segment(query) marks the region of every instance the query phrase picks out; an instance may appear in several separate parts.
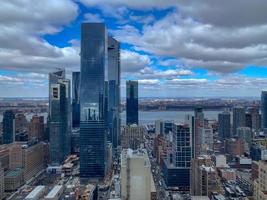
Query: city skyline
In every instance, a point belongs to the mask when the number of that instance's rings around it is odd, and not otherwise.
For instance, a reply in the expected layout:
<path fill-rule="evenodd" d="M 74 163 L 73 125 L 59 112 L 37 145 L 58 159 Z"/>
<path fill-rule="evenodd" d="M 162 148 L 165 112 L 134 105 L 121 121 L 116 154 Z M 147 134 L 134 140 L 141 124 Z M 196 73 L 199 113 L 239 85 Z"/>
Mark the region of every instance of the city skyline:
<path fill-rule="evenodd" d="M 24 9 L 22 12 L 19 5 L 8 1 L 1 2 L 1 16 L 4 20 L 0 22 L 0 50 L 0 85 L 8 87 L 8 90 L 1 90 L 1 97 L 47 97 L 48 85 L 48 73 L 60 67 L 66 68 L 67 78 L 71 78 L 71 71 L 79 71 L 80 26 L 81 22 L 105 22 L 110 34 L 121 43 L 121 68 L 122 72 L 121 89 L 122 97 L 125 97 L 125 81 L 130 79 L 139 80 L 140 97 L 195 97 L 238 96 L 260 96 L 261 90 L 267 89 L 266 71 L 266 43 L 264 35 L 267 28 L 265 21 L 267 2 L 255 1 L 229 2 L 222 4 L 216 1 L 205 0 L 200 6 L 198 2 L 190 1 L 186 2 L 169 0 L 165 1 L 138 1 L 132 2 L 124 1 L 92 1 L 84 0 L 78 1 L 64 0 L 50 1 L 43 3 L 38 3 L 32 8 L 30 1 L 25 1 L 23 5 Z M 243 16 L 247 11 L 251 14 Z"/>

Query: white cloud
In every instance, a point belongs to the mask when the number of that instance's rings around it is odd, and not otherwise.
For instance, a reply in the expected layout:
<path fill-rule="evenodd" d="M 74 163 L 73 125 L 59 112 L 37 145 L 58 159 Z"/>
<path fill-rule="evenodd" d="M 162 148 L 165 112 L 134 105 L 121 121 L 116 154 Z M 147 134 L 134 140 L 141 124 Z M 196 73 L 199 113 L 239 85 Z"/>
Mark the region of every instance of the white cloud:
<path fill-rule="evenodd" d="M 149 56 L 140 54 L 136 52 L 127 50 L 121 50 L 121 64 L 122 72 L 136 72 L 142 69 L 151 64 L 151 60 L 150 60 Z"/>

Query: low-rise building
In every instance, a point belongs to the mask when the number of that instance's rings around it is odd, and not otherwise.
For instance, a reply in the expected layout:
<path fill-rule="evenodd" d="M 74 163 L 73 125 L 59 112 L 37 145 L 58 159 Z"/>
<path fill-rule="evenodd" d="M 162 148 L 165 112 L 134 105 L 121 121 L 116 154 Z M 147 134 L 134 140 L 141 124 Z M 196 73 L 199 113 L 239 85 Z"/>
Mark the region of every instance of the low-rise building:
<path fill-rule="evenodd" d="M 16 190 L 23 185 L 24 181 L 23 176 L 23 169 L 19 168 L 18 168 L 6 172 L 5 175 L 4 179 L 5 191 L 14 191 Z"/>

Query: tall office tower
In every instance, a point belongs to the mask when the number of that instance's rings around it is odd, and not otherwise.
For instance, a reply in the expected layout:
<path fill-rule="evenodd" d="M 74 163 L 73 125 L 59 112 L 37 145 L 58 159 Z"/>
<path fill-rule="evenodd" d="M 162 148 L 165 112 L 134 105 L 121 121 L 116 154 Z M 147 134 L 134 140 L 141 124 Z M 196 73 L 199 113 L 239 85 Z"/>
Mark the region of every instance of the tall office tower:
<path fill-rule="evenodd" d="M 263 200 L 267 199 L 267 192 L 266 194 L 267 188 L 267 161 L 259 161 L 258 164 L 258 178 L 254 181 L 253 198 L 255 200 Z"/>
<path fill-rule="evenodd" d="M 237 128 L 240 127 L 245 127 L 245 109 L 242 107 L 236 107 L 234 108 L 233 109 L 233 135 L 231 136 L 236 136 L 237 134 Z"/>
<path fill-rule="evenodd" d="M 164 121 L 160 120 L 156 120 L 155 123 L 155 131 L 156 135 L 164 135 Z"/>
<path fill-rule="evenodd" d="M 126 126 L 124 127 L 122 131 L 121 138 L 121 147 L 124 149 L 130 148 L 135 150 L 136 149 L 140 148 L 144 143 L 145 128 L 141 126 L 137 126 L 136 124 L 132 124 L 134 125 Z"/>
<path fill-rule="evenodd" d="M 251 113 L 252 129 L 252 130 L 259 131 L 261 122 L 260 120 L 260 116 L 258 107 L 253 107 L 253 109 L 252 107 L 250 111 Z"/>
<path fill-rule="evenodd" d="M 190 188 L 190 193 L 191 195 L 200 196 L 207 196 L 211 197 L 212 192 L 220 192 L 220 186 L 216 169 L 212 161 L 210 156 L 206 155 L 203 155 L 192 159 L 191 164 L 191 172 L 190 183 L 191 181 Z"/>
<path fill-rule="evenodd" d="M 0 162 L 0 200 L 4 199 L 5 195 L 4 191 L 5 187 L 4 182 L 4 169 L 1 164 Z"/>
<path fill-rule="evenodd" d="M 126 96 L 126 123 L 127 125 L 134 124 L 138 124 L 138 81 L 132 81 L 130 80 L 126 82 L 126 89 L 127 87 Z"/>
<path fill-rule="evenodd" d="M 25 113 L 17 113 L 15 116 L 15 132 L 18 133 L 25 131 L 27 128 L 28 122 L 25 115 L 23 114 Z"/>
<path fill-rule="evenodd" d="M 112 37 L 108 37 L 108 123 L 110 139 L 109 139 L 112 144 L 114 149 L 116 149 L 119 141 L 120 129 L 121 122 L 120 115 L 120 76 L 121 72 L 120 59 L 120 43 Z"/>
<path fill-rule="evenodd" d="M 79 127 L 80 123 L 80 72 L 72 72 L 72 127 L 75 128 Z"/>
<path fill-rule="evenodd" d="M 157 199 L 153 198 L 156 192 L 154 183 L 151 171 L 151 166 L 147 152 L 145 149 L 140 149 L 136 151 L 129 149 L 124 149 L 121 154 L 121 191 L 121 195 L 122 199 L 133 200 L 144 200 Z"/>
<path fill-rule="evenodd" d="M 249 152 L 249 150 L 251 146 L 252 142 L 252 137 L 253 139 L 251 128 L 247 127 L 241 127 L 237 128 L 237 136 L 241 139 L 243 139 L 244 143 L 244 147 L 246 152 Z"/>
<path fill-rule="evenodd" d="M 250 112 L 246 112 L 245 115 L 245 127 L 253 128 L 252 127 L 252 116 Z"/>
<path fill-rule="evenodd" d="M 80 176 L 83 178 L 93 178 L 100 179 L 104 177 L 106 173 L 106 164 L 107 158 L 106 154 L 107 146 L 107 136 L 106 123 L 104 113 L 105 76 L 107 68 L 107 33 L 105 25 L 102 23 L 83 23 L 81 26 L 81 73 L 80 96 L 80 106 L 81 110 L 80 123 Z"/>
<path fill-rule="evenodd" d="M 194 134 L 195 132 L 194 139 L 194 152 L 193 157 L 196 157 L 200 155 L 201 153 L 201 128 L 205 127 L 204 126 L 204 116 L 203 109 L 199 107 L 197 109 L 196 107 L 194 111 L 195 117 L 194 115 L 195 121 L 195 127 Z"/>
<path fill-rule="evenodd" d="M 6 110 L 3 115 L 3 142 L 4 144 L 8 144 L 14 142 L 15 138 L 15 115 L 12 110 Z"/>
<path fill-rule="evenodd" d="M 29 125 L 29 129 L 28 134 L 29 139 L 33 139 L 35 138 L 39 140 L 39 141 L 44 140 L 45 136 L 44 125 L 44 118 L 43 116 L 33 115 Z"/>
<path fill-rule="evenodd" d="M 210 127 L 204 127 L 200 129 L 201 135 L 201 154 L 207 154 L 208 152 L 212 152 L 213 150 L 213 141 L 214 143 L 213 136 L 213 129 Z"/>
<path fill-rule="evenodd" d="M 191 134 L 189 126 L 185 125 L 177 124 L 175 123 L 173 126 L 173 139 L 172 148 L 163 164 L 163 170 L 165 182 L 168 188 L 169 187 L 179 187 L 180 190 L 187 191 L 189 190 L 190 183 L 190 164 L 192 157 L 192 134 Z"/>
<path fill-rule="evenodd" d="M 267 91 L 262 91 L 261 96 L 261 118 L 262 122 L 261 125 L 263 129 L 266 128 L 267 128 Z"/>
<path fill-rule="evenodd" d="M 59 164 L 63 162 L 66 157 L 70 152 L 70 145 L 71 123 L 71 116 L 70 93 L 70 80 L 66 79 L 64 70 L 59 70 L 49 74 L 49 113 L 48 117 L 49 131 L 50 144 L 51 162 L 55 164 Z"/>
<path fill-rule="evenodd" d="M 218 121 L 219 125 L 218 130 L 219 137 L 223 139 L 230 138 L 231 136 L 231 120 L 230 113 L 225 111 L 226 112 L 220 113 L 218 115 Z"/>
<path fill-rule="evenodd" d="M 189 125 L 189 129 L 191 134 L 192 140 L 192 158 L 194 158 L 195 147 L 194 143 L 195 145 L 195 117 L 192 115 L 189 114 L 185 116 L 185 124 L 188 124 Z"/>

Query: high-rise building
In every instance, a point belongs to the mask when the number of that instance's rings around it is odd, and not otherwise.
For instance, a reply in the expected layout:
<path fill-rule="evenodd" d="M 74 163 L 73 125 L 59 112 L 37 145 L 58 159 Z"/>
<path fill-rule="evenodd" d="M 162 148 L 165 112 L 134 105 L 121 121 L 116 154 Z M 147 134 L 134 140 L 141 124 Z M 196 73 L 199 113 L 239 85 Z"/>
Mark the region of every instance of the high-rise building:
<path fill-rule="evenodd" d="M 4 190 L 5 189 L 4 182 L 4 167 L 3 169 L 0 162 L 0 200 L 4 199 L 5 195 Z"/>
<path fill-rule="evenodd" d="M 138 124 L 138 81 L 132 81 L 130 80 L 126 82 L 126 89 L 127 87 L 126 96 L 126 123 L 127 125 L 134 124 Z"/>
<path fill-rule="evenodd" d="M 245 119 L 245 109 L 242 107 L 234 107 L 233 110 L 233 136 L 236 136 L 237 134 L 237 128 L 240 127 L 245 127 L 246 120 Z"/>
<path fill-rule="evenodd" d="M 79 127 L 80 123 L 80 72 L 72 72 L 72 127 Z"/>
<path fill-rule="evenodd" d="M 203 155 L 202 156 L 192 159 L 191 168 L 191 174 L 190 183 L 191 181 L 190 188 L 190 193 L 191 195 L 202 196 L 207 196 L 211 197 L 212 192 L 219 192 L 220 190 L 219 182 L 217 173 L 213 163 L 210 157 L 211 156 Z"/>
<path fill-rule="evenodd" d="M 15 132 L 18 133 L 25 131 L 27 128 L 28 122 L 25 115 L 23 114 L 25 113 L 17 113 L 15 116 Z"/>
<path fill-rule="evenodd" d="M 42 116 L 34 115 L 31 120 L 29 124 L 29 129 L 28 134 L 29 140 L 32 139 L 36 138 L 41 141 L 42 139 L 43 141 L 45 137 L 44 122 L 44 117 Z"/>
<path fill-rule="evenodd" d="M 163 135 L 164 133 L 164 121 L 160 120 L 156 120 L 155 123 L 155 131 L 156 135 Z"/>
<path fill-rule="evenodd" d="M 189 190 L 190 183 L 190 164 L 192 157 L 192 134 L 191 134 L 189 126 L 186 125 L 176 124 L 177 123 L 173 124 L 173 139 L 172 148 L 163 164 L 163 169 L 165 184 L 169 187 L 179 187 L 180 190 L 187 191 Z"/>
<path fill-rule="evenodd" d="M 244 140 L 244 145 L 245 145 L 244 147 L 246 152 L 249 152 L 252 142 L 252 133 L 251 128 L 247 127 L 241 127 L 237 128 L 237 136 L 242 139 Z"/>
<path fill-rule="evenodd" d="M 194 137 L 194 152 L 193 157 L 196 157 L 200 155 L 201 153 L 201 130 L 204 126 L 204 116 L 203 109 L 199 107 L 196 107 L 194 111 L 195 116 L 194 117 L 195 121 L 194 126 L 195 124 Z"/>
<path fill-rule="evenodd" d="M 230 138 L 231 136 L 231 120 L 230 113 L 225 111 L 226 112 L 220 113 L 218 115 L 218 121 L 219 125 L 218 129 L 219 137 L 223 139 Z"/>
<path fill-rule="evenodd" d="M 133 150 L 140 148 L 144 143 L 145 128 L 141 126 L 138 126 L 135 124 L 132 125 L 123 127 L 122 133 L 121 136 L 121 144 L 122 148 L 126 149 L 128 148 L 135 149 Z"/>
<path fill-rule="evenodd" d="M 107 151 L 107 131 L 104 110 L 105 78 L 107 67 L 108 50 L 107 39 L 107 33 L 105 25 L 102 23 L 83 23 L 81 26 L 81 73 L 80 96 L 80 113 L 81 111 L 80 120 L 80 176 L 83 178 L 93 178 L 100 179 L 104 177 L 106 173 Z"/>
<path fill-rule="evenodd" d="M 253 128 L 252 127 L 252 116 L 250 112 L 246 112 L 245 115 L 245 127 Z"/>
<path fill-rule="evenodd" d="M 14 142 L 15 138 L 15 116 L 13 111 L 11 110 L 6 110 L 3 115 L 3 142 L 4 144 L 8 144 Z"/>
<path fill-rule="evenodd" d="M 120 126 L 121 122 L 120 117 L 120 75 L 121 71 L 120 60 L 120 43 L 116 40 L 113 38 L 109 36 L 108 39 L 108 119 L 109 135 L 109 139 L 111 143 L 112 141 L 113 148 L 116 149 L 119 141 Z"/>
<path fill-rule="evenodd" d="M 256 200 L 263 200 L 267 199 L 267 192 L 266 194 L 267 188 L 267 162 L 265 161 L 259 161 L 258 164 L 258 178 L 255 180 L 253 185 L 254 185 L 253 199 Z"/>
<path fill-rule="evenodd" d="M 55 164 L 59 164 L 63 162 L 66 157 L 70 152 L 70 145 L 71 123 L 71 116 L 70 93 L 70 80 L 66 79 L 64 70 L 59 70 L 49 74 L 49 113 L 48 117 L 49 131 L 50 144 L 51 162 Z"/>
<path fill-rule="evenodd" d="M 263 129 L 266 128 L 267 128 L 267 91 L 262 91 L 261 96 L 261 118 L 262 122 L 261 125 Z"/>
<path fill-rule="evenodd" d="M 124 149 L 121 154 L 121 191 L 121 195 L 122 199 L 133 200 L 148 200 L 152 199 L 153 193 L 156 192 L 154 183 L 151 171 L 151 167 L 148 155 L 146 150 L 142 149 L 135 151 L 128 149 Z"/>
<path fill-rule="evenodd" d="M 210 127 L 204 127 L 200 129 L 201 135 L 201 154 L 207 154 L 209 152 L 213 151 L 213 129 Z"/>
<path fill-rule="evenodd" d="M 252 130 L 259 131 L 261 122 L 260 118 L 261 118 L 260 116 L 258 107 L 252 107 L 250 111 L 251 113 L 251 114 Z"/>

